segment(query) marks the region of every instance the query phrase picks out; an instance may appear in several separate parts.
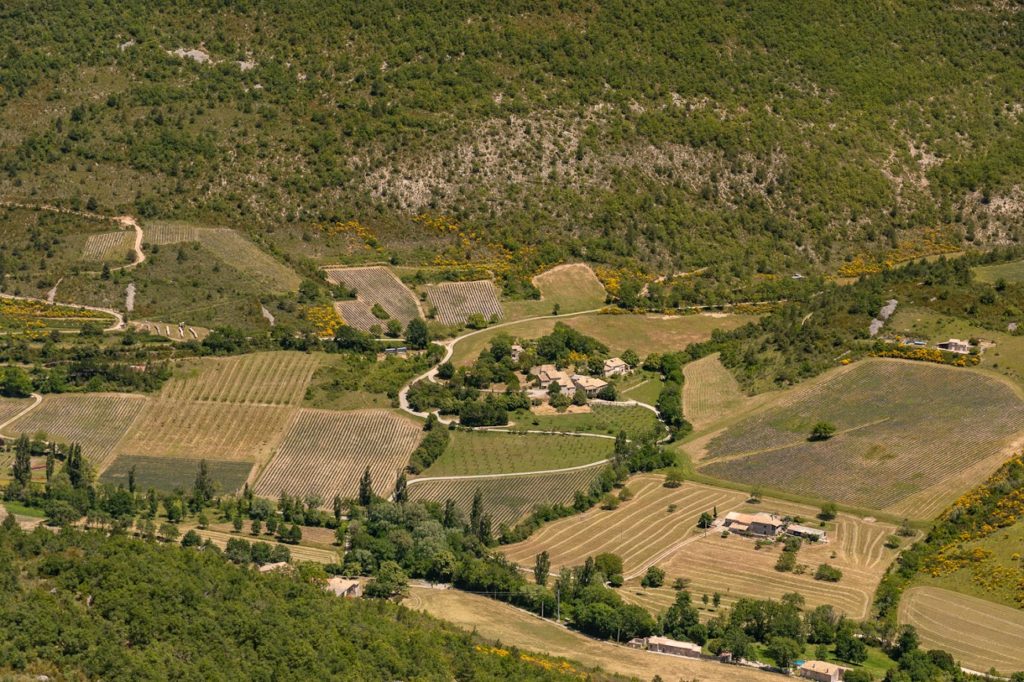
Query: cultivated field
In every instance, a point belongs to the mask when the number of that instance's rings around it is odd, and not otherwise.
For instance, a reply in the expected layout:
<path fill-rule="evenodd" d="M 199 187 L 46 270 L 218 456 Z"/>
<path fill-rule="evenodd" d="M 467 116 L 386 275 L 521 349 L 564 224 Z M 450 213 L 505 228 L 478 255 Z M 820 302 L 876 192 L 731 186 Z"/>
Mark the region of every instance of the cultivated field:
<path fill-rule="evenodd" d="M 734 376 L 721 363 L 717 353 L 687 364 L 684 368 L 685 383 L 683 389 L 684 414 L 697 431 L 729 415 L 748 408 L 751 401 L 742 391 Z"/>
<path fill-rule="evenodd" d="M 117 447 L 118 454 L 194 459 L 264 462 L 269 458 L 295 414 L 297 408 L 286 406 L 207 402 L 157 398 L 148 400 L 145 407 L 135 420 Z"/>
<path fill-rule="evenodd" d="M 547 524 L 526 541 L 505 547 L 501 550 L 511 560 L 525 567 L 532 567 L 537 554 L 545 550 L 549 553 L 553 572 L 564 566 L 581 565 L 587 557 L 611 551 L 622 558 L 626 576 L 645 571 L 646 567 L 659 561 L 682 543 L 697 536 L 696 522 L 702 512 L 711 512 L 717 506 L 720 515 L 740 505 L 745 497 L 741 493 L 688 482 L 675 489 L 663 487 L 664 478 L 656 475 L 640 475 L 629 480 L 628 486 L 635 496 L 612 511 L 594 508 L 584 513 Z M 669 511 L 670 505 L 675 505 L 675 510 Z"/>
<path fill-rule="evenodd" d="M 420 316 L 417 302 L 410 290 L 389 270 L 383 267 L 360 267 L 358 268 L 333 268 L 324 270 L 328 280 L 335 284 L 341 283 L 348 287 L 356 290 L 357 299 L 371 308 L 378 303 L 391 317 L 400 321 L 404 327 L 410 320 Z M 383 327 L 387 322 L 376 320 Z"/>
<path fill-rule="evenodd" d="M 97 262 L 108 261 L 124 261 L 126 256 L 132 253 L 135 241 L 135 235 L 134 231 L 121 230 L 91 235 L 87 238 L 81 254 L 81 259 L 85 261 Z"/>
<path fill-rule="evenodd" d="M 427 288 L 428 301 L 437 311 L 437 320 L 443 324 L 452 326 L 464 324 L 472 313 L 480 313 L 486 321 L 490 321 L 492 317 L 503 318 L 503 313 L 494 284 L 489 280 L 464 282 L 444 282 Z"/>
<path fill-rule="evenodd" d="M 194 482 L 201 460 L 120 455 L 109 465 L 100 478 L 101 482 L 128 487 L 129 471 L 135 466 L 136 484 L 138 490 L 145 490 L 151 487 L 159 491 L 170 492 L 176 488 L 189 489 Z M 218 492 L 233 493 L 239 490 L 245 482 L 253 466 L 252 462 L 239 462 L 207 460 L 208 470 L 216 485 Z"/>
<path fill-rule="evenodd" d="M 21 399 L 0 397 L 0 425 L 4 424 L 29 406 L 33 404 L 34 400 L 30 398 Z M 5 433 L 11 436 L 14 432 L 10 427 L 4 429 L 0 429 L 0 433 Z"/>
<path fill-rule="evenodd" d="M 147 402 L 146 397 L 130 394 L 57 394 L 45 396 L 40 405 L 5 428 L 7 434 L 44 432 L 49 440 L 68 444 L 81 443 L 83 453 L 97 471 L 101 471 L 108 465 L 117 444 Z"/>
<path fill-rule="evenodd" d="M 300 405 L 313 374 L 320 364 L 319 356 L 298 352 L 264 352 L 224 358 L 206 358 L 192 362 L 177 371 L 160 392 L 161 399 L 249 403 L 281 405 Z"/>
<path fill-rule="evenodd" d="M 394 483 L 422 436 L 422 429 L 415 423 L 388 410 L 369 410 L 342 412 L 304 409 L 289 429 L 276 454 L 257 482 L 255 490 L 258 495 L 276 498 L 282 491 L 304 497 L 315 494 L 327 505 L 337 493 L 344 497 L 354 497 L 358 490 L 358 483 L 366 467 L 370 467 L 375 492 L 386 497 L 393 491 Z"/>
<path fill-rule="evenodd" d="M 852 619 L 859 620 L 869 616 L 872 597 L 881 578 L 898 551 L 885 548 L 883 543 L 896 529 L 888 524 L 870 523 L 844 515 L 828 528 L 830 542 L 822 544 L 804 543 L 797 554 L 797 564 L 805 566 L 804 574 L 776 571 L 774 567 L 781 551 L 780 544 L 756 549 L 754 540 L 736 535 L 722 538 L 719 532 L 709 532 L 706 537 L 699 535 L 657 563 L 667 574 L 666 587 L 645 590 L 640 587 L 638 576 L 624 586 L 625 598 L 658 613 L 671 605 L 676 595 L 670 586 L 675 577 L 690 580 L 688 589 L 695 595 L 720 593 L 724 607 L 742 597 L 780 599 L 785 593 L 796 592 L 805 597 L 809 609 L 825 603 L 832 605 Z M 813 579 L 814 571 L 821 563 L 828 563 L 842 570 L 843 577 L 837 584 Z M 758 510 L 793 514 L 793 509 L 782 508 L 772 500 L 765 500 Z M 818 524 L 810 521 L 815 510 L 805 508 L 804 523 Z"/>
<path fill-rule="evenodd" d="M 506 302 L 505 307 L 507 319 L 550 314 L 555 304 L 559 305 L 560 313 L 566 313 L 599 308 L 605 304 L 606 292 L 603 286 L 589 266 L 581 263 L 559 265 L 532 278 L 533 283 L 541 292 L 541 300 Z"/>
<path fill-rule="evenodd" d="M 432 500 L 443 504 L 448 499 L 453 499 L 464 514 L 468 516 L 476 489 L 481 490 L 486 514 L 491 515 L 495 530 L 501 524 L 513 525 L 528 514 L 539 504 L 568 504 L 572 502 L 577 490 L 586 490 L 601 471 L 602 464 L 560 473 L 461 479 L 439 479 L 423 478 L 410 481 L 409 490 L 410 500 Z"/>
<path fill-rule="evenodd" d="M 199 241 L 199 228 L 186 223 L 166 222 L 151 223 L 147 222 L 142 225 L 144 232 L 144 242 L 150 244 L 161 245 Z"/>
<path fill-rule="evenodd" d="M 770 682 L 779 676 L 754 669 L 647 652 L 588 637 L 522 610 L 486 597 L 457 590 L 444 590 L 412 587 L 410 597 L 403 603 L 410 608 L 421 610 L 475 632 L 485 639 L 500 642 L 504 648 L 514 647 L 570 658 L 585 665 L 624 675 L 632 679 L 649 679 L 656 675 L 666 680 L 699 680 L 703 682 Z"/>
<path fill-rule="evenodd" d="M 374 325 L 378 325 L 383 329 L 387 321 L 378 319 L 372 312 L 370 306 L 361 301 L 355 300 L 349 301 L 341 301 L 335 302 L 334 307 L 336 311 L 345 323 L 361 331 L 369 331 Z"/>
<path fill-rule="evenodd" d="M 554 414 L 539 414 L 523 411 L 513 413 L 509 418 L 515 423 L 510 427 L 514 430 L 537 430 L 616 435 L 623 430 L 631 440 L 656 434 L 660 437 L 665 435 L 665 428 L 652 410 L 638 406 L 623 406 L 591 403 L 589 412 Z"/>
<path fill-rule="evenodd" d="M 293 270 L 268 254 L 234 230 L 223 228 L 211 228 L 198 231 L 200 242 L 226 263 L 259 282 L 272 292 L 285 292 L 297 290 L 302 278 Z"/>
<path fill-rule="evenodd" d="M 914 624 L 921 638 L 922 645 L 927 648 L 941 648 L 951 653 L 964 665 L 975 670 L 986 671 L 993 667 L 1004 676 L 1024 668 L 1024 611 L 940 588 L 926 587 L 915 587 L 905 591 L 900 604 L 899 622 Z"/>
<path fill-rule="evenodd" d="M 919 363 L 871 360 L 838 370 L 822 379 L 783 393 L 766 408 L 734 424 L 708 442 L 704 451 L 696 453 L 701 473 L 725 479 L 863 507 L 881 509 L 916 518 L 931 518 L 966 488 L 989 475 L 1003 460 L 1002 454 L 1024 429 L 1024 405 L 1009 386 L 980 372 Z M 826 420 L 837 426 L 838 434 L 827 441 L 811 442 L 807 439 L 814 422 Z"/>
<path fill-rule="evenodd" d="M 428 476 L 458 476 L 488 474 L 498 474 L 559 469 L 594 463 L 612 457 L 614 441 L 609 439 L 560 435 L 526 434 L 513 434 L 502 432 L 470 431 L 456 431 L 450 433 L 449 444 L 445 451 L 423 475 Z"/>

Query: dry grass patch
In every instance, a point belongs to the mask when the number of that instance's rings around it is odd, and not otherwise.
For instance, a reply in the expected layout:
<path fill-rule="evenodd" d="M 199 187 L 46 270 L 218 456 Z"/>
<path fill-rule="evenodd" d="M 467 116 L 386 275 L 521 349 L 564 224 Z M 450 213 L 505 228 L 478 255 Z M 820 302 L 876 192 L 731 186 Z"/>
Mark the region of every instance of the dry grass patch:
<path fill-rule="evenodd" d="M 445 325 L 455 326 L 465 323 L 471 314 L 480 314 L 487 322 L 493 318 L 502 319 L 503 313 L 494 284 L 489 280 L 465 282 L 444 282 L 427 288 L 428 301 L 436 309 L 438 321 Z"/>
<path fill-rule="evenodd" d="M 557 572 L 560 567 L 580 565 L 589 557 L 605 552 L 617 553 L 623 560 L 626 576 L 641 572 L 687 539 L 695 537 L 697 520 L 702 512 L 711 512 L 717 506 L 720 515 L 741 504 L 744 498 L 741 493 L 688 482 L 675 489 L 663 487 L 664 478 L 656 475 L 641 475 L 630 480 L 628 486 L 635 496 L 613 511 L 594 508 L 582 514 L 562 519 L 546 525 L 526 541 L 505 547 L 501 550 L 511 560 L 525 567 L 532 566 L 536 555 L 545 550 L 550 554 L 552 570 Z M 675 511 L 669 511 L 669 505 L 675 505 Z"/>
<path fill-rule="evenodd" d="M 409 490 L 410 499 L 435 501 L 443 504 L 448 499 L 452 499 L 460 510 L 468 516 L 476 490 L 480 490 L 483 496 L 485 514 L 490 514 L 495 531 L 502 523 L 511 526 L 531 513 L 537 504 L 568 504 L 572 502 L 577 490 L 587 490 L 605 465 L 599 464 L 592 466 L 559 473 L 511 475 L 450 479 L 440 478 L 422 478 L 410 481 Z"/>
<path fill-rule="evenodd" d="M 313 374 L 320 364 L 320 358 L 315 355 L 297 352 L 282 352 L 278 351 L 243 355 L 225 358 L 206 358 L 188 363 L 161 389 L 160 397 L 164 399 L 285 405 L 300 405 Z"/>
<path fill-rule="evenodd" d="M 129 394 L 61 394 L 45 396 L 42 403 L 30 412 L 10 424 L 4 431 L 11 433 L 24 432 L 30 434 L 44 432 L 48 439 L 68 444 L 81 443 L 83 453 L 99 473 L 109 465 L 117 444 L 147 402 L 146 397 Z"/>
<path fill-rule="evenodd" d="M 989 670 L 992 666 L 1004 676 L 1024 668 L 1024 611 L 944 589 L 931 587 L 914 587 L 905 592 L 900 603 L 899 622 L 915 625 L 925 648 L 940 648 L 951 653 L 964 665 L 976 670 Z"/>
<path fill-rule="evenodd" d="M 149 400 L 117 447 L 118 454 L 197 459 L 265 462 L 273 452 L 286 428 L 295 415 L 297 408 L 284 406 L 206 402 L 158 398 Z"/>
<path fill-rule="evenodd" d="M 303 409 L 286 434 L 277 453 L 256 484 L 255 491 L 259 496 L 276 497 L 282 492 L 303 497 L 314 495 L 327 505 L 337 493 L 344 497 L 354 497 L 358 490 L 358 483 L 366 467 L 370 467 L 375 492 L 386 497 L 391 493 L 398 474 L 408 464 L 409 458 L 422 436 L 422 430 L 417 424 L 388 410 L 368 410 L 345 412 Z"/>
<path fill-rule="evenodd" d="M 557 266 L 534 277 L 532 282 L 541 292 L 541 300 L 512 301 L 505 304 L 506 316 L 511 319 L 540 315 L 550 314 L 555 304 L 559 305 L 561 314 L 598 308 L 605 304 L 606 294 L 604 287 L 589 266 L 583 263 L 575 263 Z"/>

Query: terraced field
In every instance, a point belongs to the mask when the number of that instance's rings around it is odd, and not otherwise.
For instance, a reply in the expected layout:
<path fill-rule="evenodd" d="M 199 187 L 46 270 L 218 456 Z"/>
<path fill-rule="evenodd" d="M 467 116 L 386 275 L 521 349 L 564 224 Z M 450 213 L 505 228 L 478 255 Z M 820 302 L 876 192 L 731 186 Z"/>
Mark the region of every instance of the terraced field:
<path fill-rule="evenodd" d="M 91 235 L 87 238 L 81 254 L 81 259 L 85 261 L 97 262 L 112 261 L 123 261 L 128 255 L 132 253 L 135 241 L 135 231 L 120 230 Z"/>
<path fill-rule="evenodd" d="M 103 471 L 112 459 L 116 445 L 142 410 L 147 401 L 146 397 L 129 394 L 94 394 L 57 394 L 45 396 L 42 403 L 30 412 L 8 425 L 4 430 L 8 434 L 45 432 L 48 439 L 68 444 L 81 443 L 83 453 L 97 471 Z"/>
<path fill-rule="evenodd" d="M 192 460 L 197 459 L 255 462 L 265 462 L 275 449 L 298 408 L 288 406 L 208 402 L 155 398 L 148 401 L 116 448 L 118 454 L 176 458 Z"/>
<path fill-rule="evenodd" d="M 391 317 L 400 321 L 404 327 L 410 320 L 420 316 L 417 302 L 410 290 L 387 268 L 374 266 L 353 268 L 331 268 L 324 270 L 329 282 L 336 284 L 341 283 L 348 287 L 356 290 L 357 300 L 363 302 L 369 309 L 375 304 L 379 304 Z M 375 321 L 383 326 L 387 322 Z"/>
<path fill-rule="evenodd" d="M 315 494 L 327 505 L 337 493 L 344 497 L 354 497 L 358 490 L 358 483 L 366 467 L 370 467 L 375 492 L 386 497 L 392 492 L 394 483 L 422 436 L 422 429 L 414 422 L 387 410 L 367 410 L 343 412 L 303 409 L 284 437 L 276 454 L 257 482 L 255 492 L 259 495 L 276 498 L 282 491 L 304 497 Z"/>
<path fill-rule="evenodd" d="M 268 254 L 234 230 L 222 228 L 199 229 L 199 241 L 227 264 L 259 282 L 269 291 L 280 293 L 297 290 L 302 278 L 293 270 Z"/>
<path fill-rule="evenodd" d="M 1002 463 L 1003 453 L 1024 432 L 1024 405 L 1008 385 L 979 372 L 911 362 L 870 360 L 836 371 L 822 380 L 788 391 L 765 408 L 733 425 L 708 443 L 705 451 L 697 454 L 701 473 L 725 479 L 863 507 L 881 509 L 916 518 L 931 518 L 965 489 L 992 473 Z M 834 423 L 839 433 L 828 441 L 808 442 L 811 426 L 821 419 Z"/>
<path fill-rule="evenodd" d="M 449 444 L 445 451 L 423 475 L 428 476 L 456 476 L 510 473 L 559 469 L 589 464 L 610 458 L 613 454 L 614 440 L 564 435 L 520 434 L 479 431 L 455 431 L 450 434 Z"/>
<path fill-rule="evenodd" d="M 343 301 L 335 302 L 334 306 L 336 311 L 345 323 L 361 331 L 369 331 L 374 325 L 378 325 L 383 329 L 386 321 L 378 319 L 372 312 L 370 307 L 361 301 L 355 300 L 351 301 Z"/>
<path fill-rule="evenodd" d="M 691 593 L 695 595 L 721 593 L 723 606 L 728 606 L 741 597 L 778 599 L 790 591 L 804 595 L 809 608 L 828 603 L 858 621 L 868 616 L 874 591 L 887 567 L 896 556 L 896 551 L 884 547 L 885 539 L 896 530 L 888 524 L 869 523 L 843 515 L 829 530 L 830 542 L 822 544 L 804 543 L 797 555 L 797 563 L 806 567 L 804 574 L 776 571 L 774 567 L 782 548 L 777 545 L 756 550 L 754 540 L 734 535 L 723 538 L 716 532 L 697 537 L 657 563 L 667 574 L 666 586 L 676 578 L 689 579 Z M 637 576 L 623 587 L 624 598 L 658 613 L 674 602 L 675 592 L 669 587 L 643 590 Z M 843 577 L 837 584 L 813 579 L 814 570 L 822 563 L 828 563 L 842 570 Z M 788 513 L 769 499 L 761 505 L 761 510 Z"/>
<path fill-rule="evenodd" d="M 509 417 L 514 423 L 509 427 L 514 430 L 538 430 L 615 435 L 624 430 L 628 438 L 635 439 L 655 434 L 659 437 L 665 435 L 665 428 L 653 411 L 639 406 L 626 406 L 591 403 L 590 412 L 582 413 L 548 414 L 539 414 L 523 411 L 515 413 Z"/>
<path fill-rule="evenodd" d="M 677 488 L 664 488 L 664 476 L 642 475 L 630 479 L 628 486 L 634 493 L 634 498 L 621 504 L 615 511 L 594 508 L 582 514 L 549 523 L 524 542 L 506 546 L 501 551 L 511 560 L 525 567 L 532 567 L 536 555 L 543 551 L 549 552 L 553 572 L 564 566 L 580 565 L 589 557 L 605 552 L 617 553 L 623 560 L 626 577 L 642 572 L 680 544 L 695 536 L 697 520 L 702 512 L 710 512 L 717 506 L 719 514 L 723 514 L 742 503 L 744 497 L 741 493 L 688 482 Z"/>
<path fill-rule="evenodd" d="M 724 417 L 746 408 L 751 399 L 744 394 L 734 376 L 721 363 L 717 353 L 687 364 L 684 368 L 685 383 L 683 389 L 684 415 L 693 425 L 695 430 L 699 430 Z"/>
<path fill-rule="evenodd" d="M 223 358 L 207 358 L 191 363 L 181 370 L 161 390 L 160 397 L 166 399 L 223 402 L 252 403 L 279 405 L 300 405 L 313 374 L 320 364 L 319 356 L 305 353 L 276 351 Z"/>
<path fill-rule="evenodd" d="M 138 490 L 145 490 L 151 487 L 163 492 L 171 492 L 176 488 L 189 489 L 193 483 L 200 464 L 198 459 L 165 458 L 125 455 L 120 455 L 109 465 L 100 478 L 101 482 L 128 487 L 129 472 L 134 465 Z M 253 466 L 252 462 L 237 462 L 210 460 L 207 463 L 209 474 L 214 481 L 218 492 L 229 493 L 237 492 L 244 484 Z"/>
<path fill-rule="evenodd" d="M 454 500 L 460 510 L 468 516 L 476 490 L 480 490 L 483 496 L 485 513 L 491 515 L 495 530 L 502 524 L 513 525 L 527 515 L 539 504 L 571 504 L 577 490 L 586 490 L 601 471 L 602 465 L 594 466 L 560 473 L 461 479 L 442 479 L 422 478 L 411 481 L 408 489 L 411 500 L 432 500 L 443 504 L 448 499 Z"/>
<path fill-rule="evenodd" d="M 914 587 L 905 592 L 900 604 L 899 615 L 900 623 L 910 623 L 916 627 L 925 648 L 940 648 L 949 652 L 964 665 L 975 670 L 986 671 L 993 667 L 1001 674 L 1006 676 L 1024 667 L 1024 611 L 940 588 L 926 587 Z"/>
<path fill-rule="evenodd" d="M 463 325 L 471 314 L 480 313 L 488 322 L 492 317 L 503 318 L 503 312 L 494 284 L 489 280 L 463 282 L 445 282 L 427 288 L 428 301 L 436 309 L 438 321 L 445 325 Z"/>

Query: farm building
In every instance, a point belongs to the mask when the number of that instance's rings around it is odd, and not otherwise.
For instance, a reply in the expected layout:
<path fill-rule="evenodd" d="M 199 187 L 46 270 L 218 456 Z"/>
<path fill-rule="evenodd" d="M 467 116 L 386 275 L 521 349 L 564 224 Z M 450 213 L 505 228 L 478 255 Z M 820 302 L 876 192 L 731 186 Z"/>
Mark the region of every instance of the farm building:
<path fill-rule="evenodd" d="M 568 393 L 573 385 L 572 379 L 568 373 L 557 369 L 553 364 L 546 364 L 535 367 L 530 370 L 530 374 L 536 376 L 539 380 L 542 388 L 547 389 L 553 382 L 557 382 L 563 393 Z"/>
<path fill-rule="evenodd" d="M 952 353 L 965 355 L 970 353 L 973 347 L 969 341 L 953 338 L 951 338 L 947 341 L 938 343 L 937 347 L 942 350 L 945 350 Z"/>
<path fill-rule="evenodd" d="M 798 524 L 789 524 L 786 528 L 786 533 L 790 535 L 810 540 L 816 542 L 827 542 L 827 532 L 823 529 L 810 527 Z"/>
<path fill-rule="evenodd" d="M 729 531 L 751 536 L 775 538 L 782 530 L 785 524 L 781 518 L 776 515 L 763 512 L 751 514 L 736 512 L 731 512 L 726 515 L 723 525 Z"/>
<path fill-rule="evenodd" d="M 327 582 L 325 589 L 340 597 L 357 598 L 362 596 L 362 586 L 358 580 L 352 580 L 339 577 L 332 577 Z"/>
<path fill-rule="evenodd" d="M 605 360 L 603 367 L 603 373 L 605 377 L 612 377 L 627 374 L 631 369 L 629 365 L 620 358 L 615 357 Z"/>
<path fill-rule="evenodd" d="M 802 663 L 798 669 L 798 674 L 805 678 L 815 680 L 819 682 L 837 682 L 842 679 L 845 668 L 837 665 L 821 661 L 813 660 L 809 660 Z"/>
<path fill-rule="evenodd" d="M 645 648 L 649 651 L 660 653 L 696 658 L 701 658 L 701 646 L 694 643 L 679 641 L 664 637 L 657 636 L 653 636 L 645 639 L 639 640 L 640 648 Z M 631 645 L 638 640 L 632 640 Z"/>
<path fill-rule="evenodd" d="M 590 398 L 594 398 L 603 389 L 608 386 L 608 383 L 600 379 L 584 375 L 573 374 L 571 378 L 573 384 L 577 390 L 583 391 Z"/>

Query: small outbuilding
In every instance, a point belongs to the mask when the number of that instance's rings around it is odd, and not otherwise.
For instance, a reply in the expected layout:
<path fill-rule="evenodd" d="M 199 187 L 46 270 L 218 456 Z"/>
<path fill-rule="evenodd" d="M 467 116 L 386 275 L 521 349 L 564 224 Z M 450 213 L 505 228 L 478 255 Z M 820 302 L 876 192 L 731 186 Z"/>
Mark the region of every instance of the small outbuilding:
<path fill-rule="evenodd" d="M 827 532 L 823 529 L 810 527 L 799 524 L 791 524 L 786 527 L 786 533 L 793 536 L 802 538 L 817 542 L 828 542 Z"/>
<path fill-rule="evenodd" d="M 659 653 L 695 658 L 701 658 L 701 646 L 694 643 L 675 640 L 669 638 L 657 636 L 647 637 L 646 644 L 647 650 Z"/>
<path fill-rule="evenodd" d="M 952 338 L 947 341 L 938 343 L 937 347 L 942 350 L 957 354 L 965 355 L 970 353 L 973 347 L 969 341 L 953 338 Z"/>

